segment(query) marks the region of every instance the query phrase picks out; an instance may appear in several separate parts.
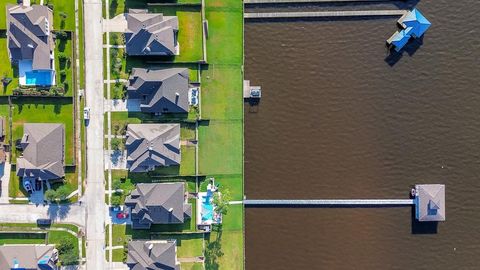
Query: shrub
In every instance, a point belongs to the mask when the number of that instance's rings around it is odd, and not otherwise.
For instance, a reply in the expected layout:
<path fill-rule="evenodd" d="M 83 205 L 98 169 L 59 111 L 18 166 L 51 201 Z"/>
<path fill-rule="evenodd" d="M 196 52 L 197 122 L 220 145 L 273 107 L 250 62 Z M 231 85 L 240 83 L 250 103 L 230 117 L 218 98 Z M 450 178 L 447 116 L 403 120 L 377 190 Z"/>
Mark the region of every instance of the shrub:
<path fill-rule="evenodd" d="M 61 40 L 65 40 L 68 39 L 68 34 L 64 31 L 57 31 L 55 34 L 56 38 Z"/>
<path fill-rule="evenodd" d="M 60 12 L 59 14 L 63 21 L 64 20 L 68 17 L 68 14 L 64 12 Z"/>
<path fill-rule="evenodd" d="M 112 206 L 117 206 L 121 205 L 121 196 L 117 195 L 113 195 L 115 196 L 112 196 L 111 201 Z"/>
<path fill-rule="evenodd" d="M 63 200 L 67 199 L 68 195 L 70 194 L 68 188 L 64 185 L 61 186 L 56 190 L 57 196 L 58 199 Z"/>

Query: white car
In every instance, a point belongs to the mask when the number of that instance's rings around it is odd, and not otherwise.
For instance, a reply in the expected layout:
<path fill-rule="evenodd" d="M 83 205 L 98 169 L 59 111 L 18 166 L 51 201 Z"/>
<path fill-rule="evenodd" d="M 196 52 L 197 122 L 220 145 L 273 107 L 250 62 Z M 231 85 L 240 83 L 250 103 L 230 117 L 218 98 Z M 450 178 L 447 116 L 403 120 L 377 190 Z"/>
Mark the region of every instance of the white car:
<path fill-rule="evenodd" d="M 89 107 L 85 107 L 84 110 L 84 120 L 86 121 L 90 119 L 90 109 Z"/>
<path fill-rule="evenodd" d="M 23 182 L 23 186 L 26 191 L 30 194 L 34 191 L 33 190 L 31 182 L 28 180 L 24 180 Z"/>

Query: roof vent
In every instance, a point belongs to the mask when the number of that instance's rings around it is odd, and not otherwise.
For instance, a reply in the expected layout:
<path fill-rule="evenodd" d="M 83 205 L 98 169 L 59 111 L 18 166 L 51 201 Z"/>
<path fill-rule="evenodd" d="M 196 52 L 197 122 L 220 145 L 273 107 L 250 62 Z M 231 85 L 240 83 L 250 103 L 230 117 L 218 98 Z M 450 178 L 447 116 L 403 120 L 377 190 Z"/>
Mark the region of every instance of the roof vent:
<path fill-rule="evenodd" d="M 152 250 L 154 245 L 153 244 L 152 242 L 148 247 L 149 250 Z"/>
<path fill-rule="evenodd" d="M 167 210 L 171 213 L 173 212 L 173 208 L 171 208 Z"/>
<path fill-rule="evenodd" d="M 28 47 L 33 49 L 34 48 L 33 44 L 29 44 L 27 45 Z"/>

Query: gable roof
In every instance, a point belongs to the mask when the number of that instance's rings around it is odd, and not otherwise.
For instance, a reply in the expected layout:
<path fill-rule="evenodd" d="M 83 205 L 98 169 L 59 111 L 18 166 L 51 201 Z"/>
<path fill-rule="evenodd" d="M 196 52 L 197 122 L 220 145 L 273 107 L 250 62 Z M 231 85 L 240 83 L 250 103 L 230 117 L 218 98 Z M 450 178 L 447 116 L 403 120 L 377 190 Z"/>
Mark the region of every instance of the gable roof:
<path fill-rule="evenodd" d="M 176 241 L 171 241 L 160 240 L 156 241 L 130 241 L 128 244 L 127 264 L 131 270 L 176 270 L 181 268 L 177 260 L 176 249 Z"/>
<path fill-rule="evenodd" d="M 51 33 L 53 22 L 53 12 L 47 6 L 39 5 L 26 6 L 20 5 L 7 5 L 7 32 L 9 53 L 12 61 L 28 60 L 32 60 L 32 70 L 51 70 L 53 63 L 51 56 L 54 46 L 53 38 Z"/>
<path fill-rule="evenodd" d="M 420 221 L 445 221 L 445 185 L 435 184 L 425 184 L 423 185 L 416 185 L 417 197 L 416 205 L 417 219 Z"/>
<path fill-rule="evenodd" d="M 51 267 L 54 266 L 53 259 L 51 261 L 54 250 L 54 245 L 4 245 L 0 247 L 0 269 L 50 269 L 48 268 L 39 268 L 38 264 L 47 265 Z"/>
<path fill-rule="evenodd" d="M 23 157 L 17 158 L 17 176 L 24 177 L 38 178 L 44 180 L 62 178 L 65 174 L 64 165 L 64 128 L 63 124 L 29 123 L 24 123 L 24 134 L 21 141 L 21 145 L 23 149 Z"/>
<path fill-rule="evenodd" d="M 128 28 L 125 35 L 126 41 L 126 51 L 128 55 L 174 55 L 176 51 L 177 41 L 176 34 L 178 31 L 178 18 L 175 16 L 164 16 L 160 13 L 148 13 L 148 10 L 133 10 L 131 9 L 127 15 L 127 26 Z"/>
<path fill-rule="evenodd" d="M 129 85 L 127 89 L 129 98 L 134 98 L 141 99 L 141 109 L 143 112 L 156 113 L 162 113 L 166 112 L 175 113 L 187 113 L 189 109 L 188 99 L 189 83 L 189 70 L 185 68 L 171 68 L 167 69 L 153 70 L 138 68 L 134 68 L 129 79 Z"/>
<path fill-rule="evenodd" d="M 156 166 L 162 166 L 179 165 L 181 160 L 180 145 L 180 124 L 129 124 L 127 127 L 127 137 L 126 141 L 127 157 L 127 164 L 131 172 L 145 172 Z"/>
<path fill-rule="evenodd" d="M 414 8 L 412 11 L 408 11 L 404 16 L 402 16 L 398 22 L 404 29 L 411 28 L 412 28 L 412 30 L 410 34 L 411 35 L 415 37 L 420 37 L 428 30 L 431 25 L 431 24 L 418 9 Z"/>
<path fill-rule="evenodd" d="M 190 204 L 185 203 L 185 184 L 182 182 L 176 182 L 174 183 L 141 183 L 137 184 L 136 189 L 132 191 L 125 201 L 125 205 L 131 208 L 131 215 L 134 229 L 137 225 L 141 226 L 145 224 L 148 228 L 151 224 L 168 224 L 183 223 L 186 217 L 191 217 L 191 208 Z"/>

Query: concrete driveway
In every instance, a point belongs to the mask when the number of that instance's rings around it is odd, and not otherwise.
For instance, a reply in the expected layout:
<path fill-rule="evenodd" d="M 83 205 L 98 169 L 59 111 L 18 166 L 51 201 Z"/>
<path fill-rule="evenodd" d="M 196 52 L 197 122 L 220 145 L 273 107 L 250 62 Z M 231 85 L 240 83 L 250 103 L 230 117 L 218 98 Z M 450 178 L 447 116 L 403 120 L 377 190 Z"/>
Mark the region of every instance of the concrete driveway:
<path fill-rule="evenodd" d="M 9 157 L 7 155 L 7 161 L 3 164 L 0 165 L 0 171 L 1 189 L 0 194 L 1 192 L 0 199 L 0 203 L 8 203 L 9 201 L 9 183 L 10 179 L 11 167 L 10 163 L 8 161 Z"/>
<path fill-rule="evenodd" d="M 85 207 L 78 204 L 64 205 L 38 205 L 38 206 L 31 204 L 2 204 L 0 207 L 0 223 L 36 223 L 37 219 L 44 219 L 49 218 L 58 223 L 72 223 L 83 227 L 85 224 Z"/>
<path fill-rule="evenodd" d="M 111 100 L 105 100 L 105 108 L 106 112 L 109 108 L 112 112 L 140 112 L 141 110 L 140 106 L 141 104 L 141 100 L 139 99 L 128 99 L 124 100 L 120 99 L 113 99 Z"/>
<path fill-rule="evenodd" d="M 126 16 L 126 14 L 120 14 L 115 17 L 111 19 L 107 20 L 104 20 L 103 27 L 103 31 L 106 32 L 118 32 L 122 33 L 126 32 L 126 31 L 128 27 Z"/>

